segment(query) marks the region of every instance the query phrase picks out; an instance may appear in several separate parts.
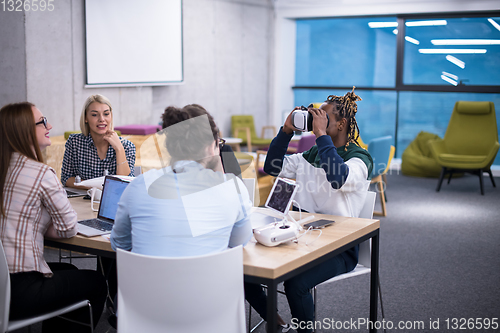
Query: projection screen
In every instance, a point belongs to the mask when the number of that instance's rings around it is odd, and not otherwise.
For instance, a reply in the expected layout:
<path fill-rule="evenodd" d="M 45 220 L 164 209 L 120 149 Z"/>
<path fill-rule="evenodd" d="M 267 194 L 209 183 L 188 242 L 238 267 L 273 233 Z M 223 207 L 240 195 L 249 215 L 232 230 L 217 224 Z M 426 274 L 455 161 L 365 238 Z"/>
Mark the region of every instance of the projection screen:
<path fill-rule="evenodd" d="M 145 1 L 129 0 L 85 0 L 86 53 L 86 87 L 145 86 L 179 84 L 183 82 L 182 10 L 182 0 L 149 0 Z"/>

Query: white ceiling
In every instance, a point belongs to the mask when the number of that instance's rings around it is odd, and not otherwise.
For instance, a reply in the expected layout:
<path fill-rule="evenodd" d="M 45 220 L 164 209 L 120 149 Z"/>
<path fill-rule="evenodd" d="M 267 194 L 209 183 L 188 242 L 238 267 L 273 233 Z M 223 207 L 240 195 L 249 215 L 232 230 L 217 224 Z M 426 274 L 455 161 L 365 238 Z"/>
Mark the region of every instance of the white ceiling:
<path fill-rule="evenodd" d="M 278 14 L 283 17 L 295 18 L 306 17 L 321 17 L 369 15 L 401 14 L 414 13 L 464 12 L 483 11 L 500 10 L 500 0 L 395 0 L 271 0 Z"/>

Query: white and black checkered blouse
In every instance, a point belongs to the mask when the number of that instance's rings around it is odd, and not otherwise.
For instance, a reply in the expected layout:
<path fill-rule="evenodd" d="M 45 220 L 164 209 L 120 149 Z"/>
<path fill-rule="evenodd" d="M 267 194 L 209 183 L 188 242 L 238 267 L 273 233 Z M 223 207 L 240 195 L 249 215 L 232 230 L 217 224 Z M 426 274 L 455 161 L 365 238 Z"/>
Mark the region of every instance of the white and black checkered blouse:
<path fill-rule="evenodd" d="M 116 175 L 116 152 L 110 144 L 105 159 L 101 160 L 98 155 L 97 149 L 95 146 L 91 135 L 85 136 L 82 133 L 70 135 L 65 145 L 65 150 L 61 173 L 61 181 L 64 186 L 67 180 L 72 177 L 80 176 L 82 180 L 90 179 L 103 176 L 104 170 L 108 170 L 109 175 Z M 130 177 L 134 174 L 135 157 L 136 149 L 134 144 L 128 140 L 124 139 L 120 137 L 130 169 Z"/>

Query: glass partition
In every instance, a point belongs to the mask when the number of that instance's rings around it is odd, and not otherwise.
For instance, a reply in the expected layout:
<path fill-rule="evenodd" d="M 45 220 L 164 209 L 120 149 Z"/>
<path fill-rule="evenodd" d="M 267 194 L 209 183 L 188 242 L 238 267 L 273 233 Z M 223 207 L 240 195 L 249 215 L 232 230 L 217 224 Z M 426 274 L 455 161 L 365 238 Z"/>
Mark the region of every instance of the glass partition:
<path fill-rule="evenodd" d="M 464 17 L 460 18 L 434 19 L 430 20 L 407 20 L 405 24 L 404 67 L 404 84 L 413 85 L 483 85 L 500 85 L 500 17 Z"/>
<path fill-rule="evenodd" d="M 346 18 L 297 20 L 296 69 L 296 86 L 346 86 L 381 87 L 395 87 L 396 56 L 396 36 L 391 29 L 374 29 L 369 26 L 369 22 L 391 22 L 396 25 L 396 17 L 388 17 L 384 18 Z"/>
<path fill-rule="evenodd" d="M 500 18 L 497 14 L 489 16 L 485 14 L 451 15 L 440 18 L 429 18 L 416 16 L 308 19 L 297 19 L 297 32 L 294 98 L 297 106 L 324 101 L 329 94 L 343 95 L 354 86 L 361 88 L 355 91 L 363 100 L 358 103 L 358 121 L 362 139 L 366 143 L 379 136 L 392 135 L 396 146 L 396 157 L 400 158 L 404 150 L 421 130 L 444 136 L 455 102 L 459 100 L 495 102 L 496 109 L 500 108 Z M 500 166 L 500 155 L 493 164 Z"/>
<path fill-rule="evenodd" d="M 397 127 L 398 131 L 397 150 L 397 157 L 401 157 L 401 155 L 408 145 L 416 136 L 420 131 L 424 131 L 436 134 L 443 138 L 447 128 L 454 106 L 457 101 L 492 101 L 495 105 L 496 110 L 500 105 L 500 94 L 459 93 L 437 92 L 400 92 L 399 114 Z M 494 164 L 500 166 L 500 155 L 497 155 Z M 497 128 L 500 128 L 500 120 L 497 112 Z"/>

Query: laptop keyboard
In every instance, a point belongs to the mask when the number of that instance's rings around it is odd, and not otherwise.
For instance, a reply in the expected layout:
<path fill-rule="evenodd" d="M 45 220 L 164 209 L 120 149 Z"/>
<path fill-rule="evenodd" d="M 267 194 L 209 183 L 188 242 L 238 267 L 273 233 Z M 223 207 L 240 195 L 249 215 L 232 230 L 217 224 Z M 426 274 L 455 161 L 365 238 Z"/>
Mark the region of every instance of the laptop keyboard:
<path fill-rule="evenodd" d="M 98 230 L 105 231 L 111 231 L 112 229 L 112 225 L 109 223 L 104 222 L 97 219 L 86 219 L 88 220 L 84 220 L 77 222 L 82 224 L 93 228 Z"/>

